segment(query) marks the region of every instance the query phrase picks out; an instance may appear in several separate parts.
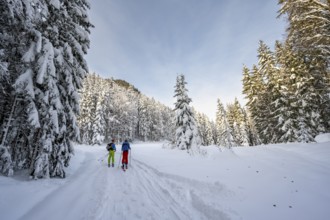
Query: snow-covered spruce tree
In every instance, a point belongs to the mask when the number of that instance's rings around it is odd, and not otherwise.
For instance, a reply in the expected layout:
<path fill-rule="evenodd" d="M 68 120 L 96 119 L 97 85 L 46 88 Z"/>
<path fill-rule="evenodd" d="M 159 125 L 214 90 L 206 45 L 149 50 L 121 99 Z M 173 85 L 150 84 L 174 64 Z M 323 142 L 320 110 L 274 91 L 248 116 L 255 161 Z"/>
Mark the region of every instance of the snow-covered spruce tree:
<path fill-rule="evenodd" d="M 258 66 L 254 65 L 251 72 L 247 67 L 243 67 L 243 92 L 248 100 L 247 105 L 249 111 L 254 121 L 259 136 L 263 143 L 271 143 L 277 133 L 276 128 L 277 122 L 274 116 L 274 102 L 280 95 L 276 86 L 278 79 L 279 71 L 276 65 L 275 55 L 263 41 L 260 41 L 258 51 Z"/>
<path fill-rule="evenodd" d="M 86 1 L 33 1 L 10 1 L 8 9 L 13 17 L 20 25 L 20 32 L 9 30 L 9 34 L 20 40 L 19 52 L 14 54 L 20 62 L 15 62 L 9 57 L 9 64 L 16 67 L 10 70 L 10 75 L 17 76 L 9 83 L 13 90 L 12 97 L 19 97 L 20 102 L 19 106 L 26 115 L 25 120 L 20 121 L 25 127 L 11 129 L 11 133 L 3 137 L 4 143 L 9 146 L 10 151 L 21 148 L 28 152 L 20 164 L 25 163 L 24 167 L 14 166 L 13 169 L 30 168 L 30 175 L 35 178 L 54 176 L 65 177 L 64 167 L 67 166 L 73 150 L 70 141 L 78 138 L 79 132 L 75 117 L 79 110 L 77 89 L 81 87 L 82 81 L 87 71 L 87 66 L 83 57 L 89 45 L 88 36 L 90 25 L 86 11 L 89 7 Z M 26 139 L 15 143 L 11 142 L 15 136 L 17 140 Z M 14 12 L 19 9 L 19 13 Z M 14 98 L 10 100 L 18 100 Z"/>
<path fill-rule="evenodd" d="M 263 78 L 256 65 L 253 65 L 251 72 L 245 67 L 243 70 L 243 94 L 245 94 L 247 99 L 247 106 L 253 120 L 255 124 L 256 129 L 261 141 L 265 144 L 270 142 L 269 136 L 263 132 L 267 125 L 269 114 L 265 114 L 268 112 L 264 108 L 265 105 L 269 105 L 269 103 L 266 103 L 264 96 L 266 90 L 266 86 L 263 80 Z"/>
<path fill-rule="evenodd" d="M 292 141 L 307 142 L 313 141 L 313 137 L 320 132 L 325 131 L 318 109 L 317 104 L 314 100 L 318 100 L 318 93 L 315 88 L 315 79 L 309 71 L 302 55 L 295 51 L 287 41 L 284 46 L 280 43 L 276 41 L 276 51 L 275 56 L 265 45 L 261 44 L 258 51 L 259 55 L 258 67 L 254 66 L 251 73 L 245 66 L 243 70 L 243 92 L 246 96 L 248 100 L 247 105 L 252 117 L 259 135 L 263 143 L 294 142 Z"/>
<path fill-rule="evenodd" d="M 80 139 L 82 143 L 89 144 L 91 144 L 92 137 L 93 135 L 92 130 L 92 126 L 96 109 L 95 100 L 95 96 L 94 92 L 96 87 L 96 75 L 95 73 L 93 74 L 88 74 L 88 75 L 83 82 L 83 86 L 81 90 L 80 91 L 81 96 L 80 101 L 80 113 L 78 118 L 78 122 L 80 130 L 80 135 L 81 135 Z"/>
<path fill-rule="evenodd" d="M 245 108 L 243 108 L 242 111 L 243 111 L 244 119 L 246 127 L 248 139 L 249 141 L 249 146 L 253 146 L 262 144 L 261 143 L 261 140 L 260 140 L 253 120 L 249 113 L 249 111 Z"/>
<path fill-rule="evenodd" d="M 311 1 L 305 0 L 278 0 L 281 7 L 279 16 L 285 15 L 288 21 L 289 25 L 287 32 L 288 33 L 287 42 L 295 53 L 302 57 L 308 72 L 313 77 L 311 85 L 315 88 L 315 94 L 313 102 L 317 107 L 313 112 L 321 116 L 319 122 L 320 126 L 318 132 L 330 131 L 330 85 L 330 75 L 329 71 L 330 55 L 330 27 L 330 2 L 325 0 L 315 0 Z"/>
<path fill-rule="evenodd" d="M 152 141 L 154 141 L 158 139 L 161 135 L 162 131 L 161 130 L 162 126 L 163 128 L 160 111 L 158 110 L 159 108 L 159 106 L 157 102 L 156 102 L 153 97 L 151 100 L 151 106 L 150 104 L 151 112 L 151 123 L 150 136 Z"/>
<path fill-rule="evenodd" d="M 148 134 L 150 133 L 151 123 L 150 116 L 151 118 L 150 111 L 147 109 L 151 108 L 149 106 L 149 101 L 148 103 L 147 97 L 142 96 L 140 100 L 140 104 L 139 123 L 139 136 L 143 141 L 147 141 L 148 139 Z"/>
<path fill-rule="evenodd" d="M 283 45 L 277 42 L 276 45 L 276 52 L 278 61 L 280 68 L 280 74 L 281 80 L 278 81 L 278 88 L 281 95 L 276 101 L 274 107 L 276 118 L 278 122 L 278 134 L 275 142 L 291 142 L 295 141 L 302 142 L 309 142 L 314 141 L 314 138 L 320 130 L 320 116 L 318 113 L 318 108 L 314 100 L 317 93 L 313 84 L 313 77 L 309 72 L 303 58 L 293 51 L 289 44 Z"/>
<path fill-rule="evenodd" d="M 234 140 L 232 136 L 232 132 L 227 119 L 227 115 L 223 105 L 219 98 L 217 101 L 216 121 L 217 140 L 216 144 L 219 146 L 223 146 L 231 148 L 232 147 L 237 145 Z"/>
<path fill-rule="evenodd" d="M 256 125 L 256 120 L 258 123 L 258 116 L 259 116 L 256 103 L 258 103 L 258 91 L 259 87 L 257 83 L 255 83 L 256 76 L 245 66 L 243 68 L 243 94 L 246 94 L 245 98 L 247 99 L 247 103 L 246 105 L 247 111 L 245 111 L 247 114 L 247 125 L 249 128 L 250 143 L 252 146 L 257 145 L 263 143 L 260 139 L 258 129 Z M 257 68 L 254 64 L 253 69 L 255 70 L 252 72 L 257 73 Z"/>
<path fill-rule="evenodd" d="M 216 124 L 216 123 L 215 121 L 211 121 L 210 123 L 212 136 L 212 143 L 216 145 L 217 145 L 218 135 Z"/>
<path fill-rule="evenodd" d="M 11 175 L 16 170 L 29 168 L 31 163 L 31 152 L 34 148 L 35 138 L 34 132 L 39 126 L 37 111 L 36 106 L 33 100 L 35 93 L 33 88 L 32 71 L 25 62 L 25 61 L 34 56 L 29 45 L 33 44 L 40 49 L 38 40 L 36 44 L 37 37 L 30 36 L 34 34 L 39 36 L 41 33 L 36 30 L 34 25 L 41 19 L 42 14 L 45 10 L 44 5 L 34 0 L 27 2 L 17 0 L 15 1 L 1 1 L 0 6 L 1 15 L 0 30 L 0 45 L 0 66 L 1 100 L 0 121 L 0 128 L 3 132 L 1 136 L 0 151 L 0 162 L 1 170 L 4 174 Z"/>
<path fill-rule="evenodd" d="M 260 41 L 258 52 L 258 70 L 262 78 L 264 85 L 265 90 L 258 92 L 262 94 L 261 99 L 265 106 L 260 106 L 259 110 L 263 118 L 265 123 L 261 132 L 261 137 L 267 137 L 268 143 L 272 143 L 272 141 L 278 132 L 276 129 L 277 121 L 274 117 L 274 102 L 280 95 L 276 86 L 278 80 L 279 74 L 279 70 L 276 64 L 276 60 L 274 54 L 266 44 L 262 41 Z"/>
<path fill-rule="evenodd" d="M 102 144 L 105 138 L 105 134 L 108 126 L 107 123 L 107 112 L 110 111 L 108 103 L 110 98 L 112 100 L 112 95 L 110 91 L 111 83 L 105 80 L 95 73 L 91 74 L 88 74 L 87 78 L 84 81 L 84 86 L 81 91 L 80 114 L 78 120 L 81 132 L 81 138 L 83 139 L 83 143 L 86 143 L 92 145 L 98 144 Z"/>
<path fill-rule="evenodd" d="M 137 123 L 137 117 L 136 119 L 137 112 L 136 108 L 137 104 L 137 97 L 139 93 L 130 86 L 125 82 L 119 80 L 115 80 L 115 83 L 113 87 L 114 91 L 112 99 L 112 107 L 113 111 L 114 119 L 111 124 L 114 126 L 113 132 L 115 132 L 117 137 L 132 139 L 134 139 L 135 133 L 135 127 Z"/>
<path fill-rule="evenodd" d="M 114 82 L 112 79 L 107 79 L 103 85 L 106 87 L 104 88 L 102 88 L 103 94 L 104 92 L 103 109 L 102 116 L 104 120 L 104 127 L 105 125 L 104 134 L 104 142 L 109 143 L 110 143 L 113 138 L 118 138 L 110 135 L 112 128 L 111 129 L 112 113 L 113 109 L 112 108 L 111 103 L 114 96 L 113 86 Z"/>
<path fill-rule="evenodd" d="M 106 121 L 104 116 L 106 106 L 105 103 L 105 97 L 104 90 L 100 90 L 98 97 L 97 95 L 96 109 L 94 122 L 92 126 L 92 134 L 93 132 L 92 140 L 92 144 L 96 144 L 100 145 L 103 143 L 104 143 L 106 128 Z M 106 82 L 102 81 L 104 82 L 101 81 L 99 85 L 98 83 L 98 86 L 105 87 L 103 84 Z"/>
<path fill-rule="evenodd" d="M 175 125 L 174 121 L 175 115 L 174 111 L 170 108 L 166 106 L 162 105 L 161 108 L 162 117 L 163 125 L 163 130 L 162 135 L 163 133 L 162 139 L 170 141 L 172 143 L 174 143 L 175 131 Z"/>
<path fill-rule="evenodd" d="M 205 114 L 194 111 L 194 115 L 196 115 L 196 121 L 199 133 L 202 141 L 202 145 L 204 146 L 208 146 L 214 144 L 212 136 L 212 132 L 211 123 L 209 119 Z"/>
<path fill-rule="evenodd" d="M 17 58 L 15 59 L 14 53 L 18 53 L 19 45 L 20 42 L 18 36 L 20 29 L 24 27 L 15 16 L 16 15 L 21 13 L 21 10 L 13 8 L 7 1 L 0 1 L 0 14 L 1 12 L 0 21 L 0 90 L 0 127 L 1 131 L 0 136 L 0 172 L 1 172 L 7 175 L 12 175 L 14 166 L 14 163 L 11 157 L 12 149 L 9 145 L 8 140 L 8 135 L 9 127 L 12 121 L 11 120 L 14 113 L 13 108 L 16 103 L 15 97 L 16 96 L 12 95 L 13 91 L 12 84 L 14 79 L 18 77 L 17 72 L 15 75 L 10 73 L 10 69 L 14 69 L 15 67 L 11 65 L 12 62 L 17 61 Z M 16 52 L 11 48 L 17 48 Z M 18 10 L 19 12 L 15 11 Z"/>
<path fill-rule="evenodd" d="M 175 143 L 176 147 L 182 150 L 187 150 L 188 154 L 192 154 L 200 152 L 201 139 L 199 134 L 193 113 L 189 105 L 191 101 L 187 94 L 187 90 L 185 86 L 186 84 L 184 75 L 179 75 L 176 80 L 175 91 L 175 96 L 177 100 L 175 104 L 175 112 L 176 136 Z"/>
<path fill-rule="evenodd" d="M 257 107 L 253 107 L 249 110 L 256 109 L 257 111 L 257 118 L 256 116 L 257 127 L 264 143 L 270 143 L 276 133 L 275 129 L 276 125 L 276 122 L 273 117 L 273 110 L 271 104 L 274 100 L 274 97 L 278 94 L 274 90 L 274 80 L 277 74 L 278 70 L 276 66 L 274 53 L 270 49 L 263 41 L 260 41 L 258 51 L 258 62 L 257 69 L 254 69 L 255 78 L 254 76 L 253 79 L 257 80 L 253 82 L 259 85 L 259 90 L 255 91 L 257 95 Z"/>
<path fill-rule="evenodd" d="M 130 104 L 128 107 L 129 109 L 129 113 L 127 117 L 128 121 L 127 120 L 128 126 L 128 136 L 125 138 L 130 138 L 128 139 L 133 140 L 135 139 L 136 132 L 136 128 L 138 121 L 137 113 L 138 103 L 138 98 L 140 95 L 140 91 L 139 91 L 132 85 L 131 84 L 128 88 L 129 91 L 127 95 L 128 96 L 128 100 Z M 160 137 L 159 136 L 155 139 L 159 140 Z M 159 123 L 161 123 L 161 121 L 156 121 Z"/>
<path fill-rule="evenodd" d="M 227 111 L 228 122 L 230 129 L 232 132 L 232 136 L 235 143 L 239 146 L 249 146 L 250 141 L 249 140 L 247 128 L 244 115 L 243 110 L 240 104 L 237 99 L 236 97 L 234 103 L 235 104 L 228 104 L 226 113 Z"/>
<path fill-rule="evenodd" d="M 41 45 L 41 49 L 37 56 L 37 66 L 33 66 L 35 72 L 37 72 L 35 86 L 36 97 L 35 101 L 38 107 L 40 127 L 38 132 L 40 137 L 37 143 L 37 148 L 31 171 L 33 177 L 42 177 L 53 176 L 65 177 L 64 167 L 67 166 L 73 151 L 70 140 L 79 140 L 79 130 L 76 120 L 76 116 L 79 112 L 79 98 L 78 91 L 82 86 L 82 81 L 88 71 L 87 64 L 84 58 L 89 46 L 89 40 L 88 36 L 91 25 L 88 18 L 87 12 L 89 5 L 86 0 L 72 1 L 67 0 L 63 1 L 55 1 L 45 2 L 48 12 L 45 18 L 40 21 Z M 35 64 L 32 60 L 31 65 Z"/>
<path fill-rule="evenodd" d="M 118 134 L 118 124 L 120 124 L 119 117 L 117 116 L 116 105 L 120 101 L 116 102 L 121 96 L 115 93 L 115 82 L 111 79 L 105 80 L 95 73 L 91 73 L 93 74 L 88 74 L 84 82 L 84 86 L 80 91 L 81 95 L 81 99 L 80 106 L 81 112 L 78 118 L 79 125 L 81 133 L 81 139 L 82 143 L 93 145 L 97 144 L 98 145 L 103 144 L 104 141 L 109 142 L 113 138 L 117 138 Z"/>
<path fill-rule="evenodd" d="M 142 100 L 142 96 L 140 93 L 137 97 L 136 108 L 136 118 L 137 120 L 135 130 L 135 138 L 136 136 L 139 140 L 140 138 L 139 136 L 140 132 L 140 123 L 141 125 L 140 121 L 141 117 L 139 116 L 141 115 L 143 110 Z"/>

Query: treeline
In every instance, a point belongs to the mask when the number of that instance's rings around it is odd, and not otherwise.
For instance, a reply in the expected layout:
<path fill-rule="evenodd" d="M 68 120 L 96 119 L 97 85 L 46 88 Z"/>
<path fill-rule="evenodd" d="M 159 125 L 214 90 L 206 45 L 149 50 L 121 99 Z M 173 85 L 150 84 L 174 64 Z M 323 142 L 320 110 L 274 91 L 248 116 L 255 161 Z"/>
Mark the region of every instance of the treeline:
<path fill-rule="evenodd" d="M 203 154 L 203 150 L 199 149 L 201 145 L 207 146 L 212 145 L 216 145 L 225 147 L 246 146 L 252 146 L 260 143 L 252 123 L 244 108 L 240 104 L 236 98 L 233 104 L 228 104 L 226 109 L 218 98 L 217 104 L 216 121 L 214 122 L 209 120 L 209 119 L 205 114 L 194 111 L 189 105 L 192 101 L 188 95 L 188 91 L 185 86 L 187 83 L 184 75 L 178 75 L 175 90 L 176 101 L 174 111 L 176 112 L 175 119 L 176 134 L 174 146 L 180 149 L 187 149 L 190 154 L 199 153 Z"/>
<path fill-rule="evenodd" d="M 92 145 L 107 142 L 114 138 L 118 140 L 122 140 L 126 138 L 131 140 L 154 141 L 167 140 L 171 142 L 175 141 L 175 113 L 173 109 L 162 104 L 142 94 L 132 85 L 123 80 L 105 79 L 94 73 L 88 75 L 83 84 L 83 89 L 81 90 L 80 115 L 78 118 L 78 122 L 80 129 L 81 142 Z M 225 108 L 219 100 L 218 103 L 217 118 L 216 122 L 211 121 L 206 115 L 193 110 L 193 114 L 201 140 L 201 144 L 205 146 L 212 145 L 218 145 L 230 147 L 235 146 L 249 146 L 256 145 L 258 141 L 245 109 L 240 104 L 237 100 Z"/>
<path fill-rule="evenodd" d="M 141 94 L 138 90 L 128 83 L 122 80 L 108 79 L 104 79 L 94 73 L 88 75 L 83 84 L 83 88 L 81 91 L 80 114 L 78 121 L 80 129 L 80 135 L 82 143 L 91 144 L 102 144 L 110 141 L 113 137 L 119 141 L 123 139 L 149 141 L 173 140 L 174 134 L 174 112 L 169 108 L 153 99 Z"/>
<path fill-rule="evenodd" d="M 236 98 L 233 103 L 228 103 L 225 107 L 219 98 L 217 101 L 216 117 L 215 121 L 210 120 L 205 114 L 201 113 L 195 111 L 194 113 L 196 120 L 200 136 L 202 140 L 202 145 L 206 146 L 211 145 L 215 145 L 227 147 L 244 146 L 253 146 L 261 143 L 260 142 L 252 121 L 245 108 L 241 105 Z"/>
<path fill-rule="evenodd" d="M 276 41 L 275 46 L 275 50 L 271 51 L 265 43 L 261 41 L 258 50 L 258 63 L 250 69 L 243 67 L 243 92 L 248 100 L 247 107 L 250 113 L 258 135 L 262 143 L 309 142 L 313 141 L 317 134 L 330 131 L 330 106 L 329 91 L 330 37 L 330 8 L 329 1 L 304 1 L 298 0 L 290 1 L 280 0 L 281 7 L 279 16 L 285 16 L 288 20 L 287 39 L 283 42 Z"/>

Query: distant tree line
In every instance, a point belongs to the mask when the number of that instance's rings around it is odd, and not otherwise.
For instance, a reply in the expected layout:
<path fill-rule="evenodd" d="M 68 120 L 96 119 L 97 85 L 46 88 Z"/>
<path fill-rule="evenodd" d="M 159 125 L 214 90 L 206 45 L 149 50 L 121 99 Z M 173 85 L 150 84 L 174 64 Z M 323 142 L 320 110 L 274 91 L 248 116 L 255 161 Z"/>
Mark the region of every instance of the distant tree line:
<path fill-rule="evenodd" d="M 187 83 L 183 74 L 182 74 L 177 77 L 174 96 L 177 100 L 174 107 L 175 114 L 175 126 L 176 130 L 174 147 L 181 149 L 186 150 L 191 154 L 198 153 L 204 153 L 199 146 L 204 146 L 215 145 L 224 147 L 247 146 L 251 146 L 259 144 L 260 142 L 249 116 L 247 115 L 246 111 L 240 104 L 236 98 L 233 104 L 228 104 L 225 109 L 219 98 L 217 102 L 216 121 L 214 122 L 209 119 L 205 114 L 197 112 L 188 105 L 192 102 L 188 95 L 188 91 L 185 86 Z"/>
<path fill-rule="evenodd" d="M 149 141 L 173 140 L 174 128 L 173 119 L 174 121 L 174 113 L 170 108 L 140 93 L 136 88 L 125 81 L 112 79 L 104 79 L 94 73 L 88 75 L 84 82 L 83 90 L 81 90 L 80 115 L 78 119 L 80 130 L 81 142 L 92 145 L 97 144 L 102 144 L 109 141 L 113 138 L 121 142 L 123 139 Z"/>
<path fill-rule="evenodd" d="M 259 143 L 250 119 L 245 110 L 236 99 L 233 104 L 228 104 L 226 109 L 218 99 L 218 108 L 215 122 L 211 121 L 205 114 L 197 112 L 193 108 L 189 106 L 191 100 L 188 96 L 185 86 L 185 80 L 184 75 L 179 75 L 176 83 L 174 95 L 177 99 L 174 110 L 144 95 L 132 85 L 123 80 L 109 79 L 105 79 L 94 73 L 88 75 L 84 82 L 81 90 L 80 115 L 78 119 L 81 141 L 83 143 L 92 145 L 107 142 L 114 138 L 120 141 L 124 139 L 147 141 L 156 141 L 167 140 L 174 143 L 177 136 L 186 135 L 190 137 L 185 137 L 187 144 L 179 148 L 185 149 L 191 145 L 216 145 L 229 147 L 236 146 L 251 146 Z M 181 125 L 184 135 L 177 130 Z M 185 131 L 191 128 L 191 132 Z"/>

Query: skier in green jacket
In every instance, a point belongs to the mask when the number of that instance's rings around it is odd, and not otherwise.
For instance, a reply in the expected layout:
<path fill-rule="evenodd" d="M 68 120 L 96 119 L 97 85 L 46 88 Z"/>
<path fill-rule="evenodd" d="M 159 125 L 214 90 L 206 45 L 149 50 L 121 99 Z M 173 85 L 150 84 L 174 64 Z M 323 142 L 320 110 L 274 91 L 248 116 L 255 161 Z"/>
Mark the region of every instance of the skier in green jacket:
<path fill-rule="evenodd" d="M 112 142 L 107 145 L 107 147 L 106 147 L 109 152 L 108 161 L 108 167 L 112 166 L 113 167 L 114 167 L 115 157 L 116 148 L 115 144 L 115 140 L 113 139 L 112 138 Z"/>

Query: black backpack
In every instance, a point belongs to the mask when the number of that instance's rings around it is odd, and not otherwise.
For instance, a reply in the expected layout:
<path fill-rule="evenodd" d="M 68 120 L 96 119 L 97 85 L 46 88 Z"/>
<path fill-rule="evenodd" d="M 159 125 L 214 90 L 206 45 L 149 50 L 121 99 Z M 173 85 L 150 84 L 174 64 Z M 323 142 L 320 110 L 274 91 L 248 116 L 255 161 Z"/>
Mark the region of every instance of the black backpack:
<path fill-rule="evenodd" d="M 106 148 L 108 151 L 113 150 L 113 143 L 109 143 Z"/>

